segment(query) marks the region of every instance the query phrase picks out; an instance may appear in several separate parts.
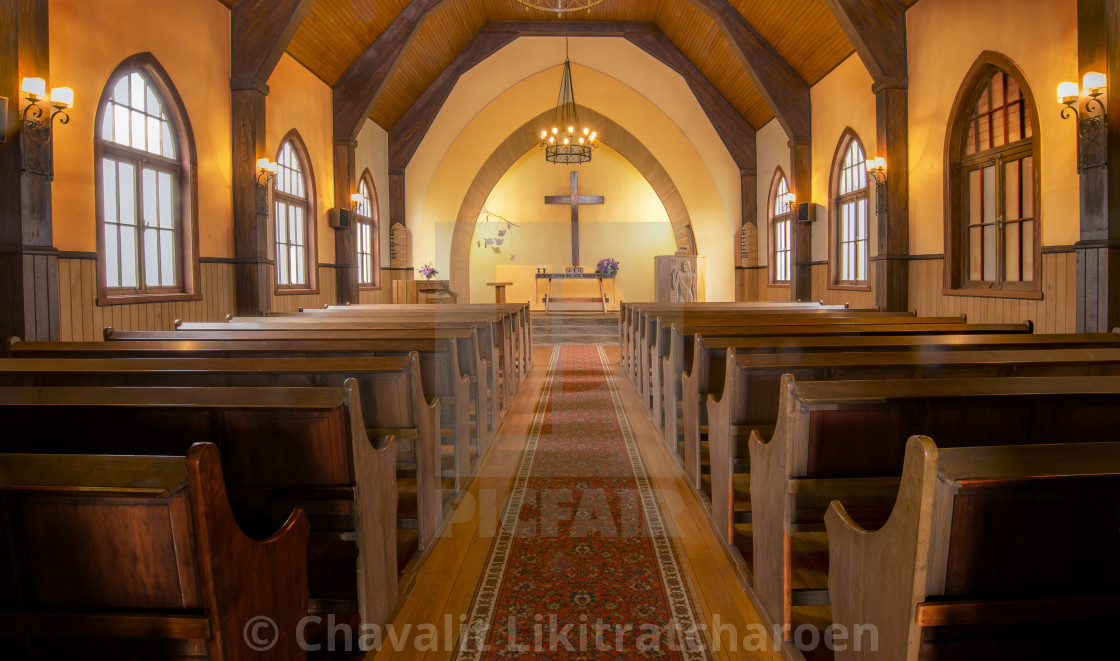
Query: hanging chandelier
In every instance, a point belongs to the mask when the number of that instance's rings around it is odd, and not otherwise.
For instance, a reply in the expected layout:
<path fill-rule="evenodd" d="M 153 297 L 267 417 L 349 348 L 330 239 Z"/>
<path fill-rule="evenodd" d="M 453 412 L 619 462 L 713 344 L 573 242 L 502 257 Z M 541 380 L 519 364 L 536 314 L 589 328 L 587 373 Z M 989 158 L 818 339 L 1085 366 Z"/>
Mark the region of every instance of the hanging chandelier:
<path fill-rule="evenodd" d="M 540 136 L 540 146 L 545 152 L 546 161 L 558 164 L 583 164 L 591 161 L 592 150 L 597 148 L 597 132 L 590 128 L 579 124 L 571 76 L 571 62 L 565 59 L 560 92 L 554 116 L 554 123 L 551 129 L 542 129 Z"/>
<path fill-rule="evenodd" d="M 558 14 L 586 9 L 588 9 L 604 1 L 605 0 L 517 0 L 522 4 L 528 7 L 557 13 Z"/>

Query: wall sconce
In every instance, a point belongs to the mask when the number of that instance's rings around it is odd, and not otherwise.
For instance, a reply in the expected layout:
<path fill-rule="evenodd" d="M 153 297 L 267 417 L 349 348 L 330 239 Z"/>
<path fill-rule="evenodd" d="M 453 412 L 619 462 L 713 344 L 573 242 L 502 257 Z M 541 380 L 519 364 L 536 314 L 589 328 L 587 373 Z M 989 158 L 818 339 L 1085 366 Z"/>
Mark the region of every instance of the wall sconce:
<path fill-rule="evenodd" d="M 267 218 L 270 212 L 269 195 L 269 188 L 278 171 L 278 164 L 266 158 L 260 158 L 257 162 L 258 172 L 256 182 L 256 207 L 257 215 Z"/>
<path fill-rule="evenodd" d="M 1078 122 L 1077 165 L 1078 174 L 1087 169 L 1108 165 L 1107 142 L 1107 109 L 1099 97 L 1106 91 L 1107 79 L 1105 74 L 1090 72 L 1084 75 L 1082 90 L 1074 82 L 1064 82 L 1059 84 L 1057 92 L 1059 103 L 1065 105 L 1061 112 L 1061 117 L 1066 120 L 1072 115 Z M 1079 111 L 1078 106 L 1082 93 L 1089 97 L 1084 104 L 1084 117 Z"/>
<path fill-rule="evenodd" d="M 29 101 L 21 111 L 21 138 L 23 142 L 23 156 L 22 171 L 49 177 L 53 180 L 53 123 L 56 117 L 61 125 L 69 123 L 69 116 L 66 111 L 74 105 L 74 91 L 67 87 L 51 88 L 49 98 L 50 115 L 46 115 L 45 108 L 38 103 L 47 96 L 47 85 L 44 78 L 22 78 L 20 92 Z"/>
<path fill-rule="evenodd" d="M 881 157 L 866 160 L 866 166 L 868 174 L 873 177 L 876 183 L 876 214 L 884 214 L 888 208 L 887 200 L 888 196 L 888 190 L 886 186 L 887 178 L 885 170 L 885 158 Z"/>
<path fill-rule="evenodd" d="M 363 203 L 365 199 L 362 195 L 358 193 L 354 193 L 351 197 L 351 211 L 357 214 L 358 206 Z"/>

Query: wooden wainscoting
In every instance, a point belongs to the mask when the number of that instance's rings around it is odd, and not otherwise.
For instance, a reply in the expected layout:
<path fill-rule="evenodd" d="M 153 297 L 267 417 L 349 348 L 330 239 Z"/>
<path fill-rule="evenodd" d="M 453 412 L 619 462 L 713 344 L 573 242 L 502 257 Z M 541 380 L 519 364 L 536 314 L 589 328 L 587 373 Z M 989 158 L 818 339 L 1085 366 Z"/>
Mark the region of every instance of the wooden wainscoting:
<path fill-rule="evenodd" d="M 873 290 L 864 291 L 843 289 L 829 289 L 829 272 L 827 263 L 814 263 L 811 268 L 811 289 L 814 300 L 820 300 L 827 305 L 834 305 L 847 303 L 852 308 L 872 308 L 876 307 L 875 294 Z M 873 263 L 870 268 L 875 268 Z"/>
<path fill-rule="evenodd" d="M 966 314 L 970 323 L 1016 323 L 1028 319 L 1035 322 L 1035 333 L 1076 333 L 1076 256 L 1072 249 L 1046 252 L 1045 247 L 1042 256 L 1043 300 L 1036 300 L 942 295 L 944 258 L 915 259 L 910 263 L 909 307 L 917 310 L 920 316 L 951 316 Z"/>
<path fill-rule="evenodd" d="M 337 281 L 336 270 L 333 265 L 319 264 L 318 269 L 318 293 L 310 294 L 295 294 L 277 295 L 274 290 L 271 301 L 271 310 L 275 312 L 298 312 L 300 308 L 321 308 L 328 304 L 337 304 Z"/>
<path fill-rule="evenodd" d="M 203 260 L 201 264 L 201 300 L 97 306 L 97 265 L 96 258 L 92 255 L 88 257 L 59 257 L 60 339 L 64 341 L 96 341 L 102 339 L 102 329 L 108 325 L 121 330 L 171 330 L 176 319 L 187 321 L 221 321 L 234 310 L 233 264 Z"/>
<path fill-rule="evenodd" d="M 747 294 L 744 300 L 753 301 L 789 301 L 789 287 L 772 287 L 768 285 L 769 273 L 766 266 L 760 267 L 750 267 L 736 270 L 737 277 L 742 278 L 741 290 Z"/>

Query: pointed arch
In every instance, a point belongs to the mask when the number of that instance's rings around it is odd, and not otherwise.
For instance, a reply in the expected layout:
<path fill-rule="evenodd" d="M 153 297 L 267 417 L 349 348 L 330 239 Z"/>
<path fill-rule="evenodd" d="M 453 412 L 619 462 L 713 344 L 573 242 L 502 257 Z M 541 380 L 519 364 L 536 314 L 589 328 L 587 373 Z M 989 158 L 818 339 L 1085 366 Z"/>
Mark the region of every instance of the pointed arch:
<path fill-rule="evenodd" d="M 959 295 L 1041 299 L 1041 130 L 1038 109 L 1026 76 L 1015 62 L 1001 53 L 986 50 L 974 62 L 958 91 L 950 113 L 945 144 L 945 261 L 944 274 L 945 288 Z"/>
<path fill-rule="evenodd" d="M 197 208 L 197 161 L 193 132 L 186 109 L 169 75 L 151 52 L 141 52 L 124 59 L 110 75 L 99 99 L 95 116 L 94 155 L 98 269 L 97 305 L 126 303 L 200 299 Z"/>
<path fill-rule="evenodd" d="M 318 292 L 318 276 L 316 188 L 311 159 L 304 141 L 297 129 L 291 129 L 280 141 L 275 158 L 280 170 L 273 181 L 273 209 L 270 233 L 274 249 L 276 294 L 302 294 Z"/>
<path fill-rule="evenodd" d="M 451 288 L 460 294 L 460 302 L 470 289 L 469 263 L 471 242 L 475 224 L 486 200 L 504 173 L 528 151 L 538 147 L 537 131 L 554 113 L 549 109 L 528 121 L 509 135 L 493 152 L 477 173 L 465 196 L 457 216 L 451 243 L 450 264 Z M 579 105 L 578 112 L 581 119 L 600 128 L 601 140 L 626 159 L 646 179 L 661 201 L 670 220 L 676 245 L 697 255 L 697 247 L 693 237 L 690 218 L 684 201 L 668 173 L 655 156 L 632 134 L 612 119 L 588 107 Z"/>
<path fill-rule="evenodd" d="M 379 247 L 380 225 L 377 191 L 372 175 L 367 167 L 358 179 L 357 194 L 363 198 L 355 207 L 356 223 L 356 240 L 357 262 L 359 273 L 359 289 L 380 289 L 380 252 Z"/>
<path fill-rule="evenodd" d="M 787 206 L 791 197 L 789 181 L 780 165 L 775 170 L 770 187 L 767 209 L 768 241 L 768 263 L 769 287 L 789 287 L 791 279 L 791 231 L 795 213 Z"/>
<path fill-rule="evenodd" d="M 838 142 L 830 169 L 828 210 L 829 288 L 869 291 L 870 254 L 869 256 L 871 218 L 869 177 L 866 168 L 866 147 L 854 129 L 846 126 Z"/>

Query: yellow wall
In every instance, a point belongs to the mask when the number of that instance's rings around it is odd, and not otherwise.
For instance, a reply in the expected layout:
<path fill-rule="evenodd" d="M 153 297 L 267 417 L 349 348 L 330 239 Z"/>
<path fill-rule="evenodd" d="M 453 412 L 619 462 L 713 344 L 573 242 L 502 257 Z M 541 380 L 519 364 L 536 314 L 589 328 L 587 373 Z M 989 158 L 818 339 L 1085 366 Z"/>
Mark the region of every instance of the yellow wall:
<path fill-rule="evenodd" d="M 84 0 L 49 0 L 50 85 L 73 87 L 76 96 L 70 123 L 55 130 L 55 179 L 52 193 L 53 203 L 54 245 L 63 251 L 96 251 L 96 230 L 93 145 L 96 106 L 111 73 L 125 58 L 140 52 L 151 52 L 167 72 L 182 99 L 194 133 L 198 167 L 200 256 L 233 257 L 229 67 L 230 48 L 229 10 L 216 0 L 182 0 L 175 2 L 153 2 L 149 0 L 115 0 L 111 2 Z"/>
<path fill-rule="evenodd" d="M 364 171 L 368 169 L 373 179 L 377 199 L 380 227 L 380 253 L 381 265 L 386 268 L 389 264 L 388 234 L 389 228 L 388 142 L 388 133 L 373 121 L 367 120 L 359 134 L 356 161 L 355 184 Z"/>
<path fill-rule="evenodd" d="M 839 141 L 845 129 L 850 128 L 856 132 L 868 154 L 874 156 L 877 150 L 875 97 L 872 91 L 872 78 L 857 55 L 853 54 L 811 89 L 812 107 L 812 199 L 817 217 L 813 224 L 812 261 L 827 261 L 828 255 L 830 188 L 830 175 Z M 877 255 L 876 218 L 872 217 L 869 232 L 871 238 L 870 255 Z"/>
<path fill-rule="evenodd" d="M 586 271 L 592 271 L 600 258 L 611 257 L 620 263 L 616 285 L 620 298 L 632 301 L 653 300 L 653 255 L 674 253 L 674 239 L 669 219 L 659 198 L 644 177 L 623 157 L 605 145 L 597 150 L 591 163 L 580 166 L 558 166 L 546 162 L 538 148 L 531 149 L 502 177 L 487 200 L 486 209 L 519 225 L 506 240 L 499 255 L 487 246 L 478 247 L 477 240 L 495 236 L 495 223 L 479 223 L 470 247 L 471 301 L 487 301 L 493 297 L 493 290 L 485 284 L 494 281 L 498 274 L 497 266 L 546 264 L 558 269 L 571 263 L 571 236 L 570 207 L 544 204 L 544 195 L 569 195 L 571 170 L 579 173 L 579 195 L 604 195 L 605 204 L 581 206 L 579 213 L 581 262 Z"/>
<path fill-rule="evenodd" d="M 944 252 L 943 166 L 946 134 L 951 109 L 958 90 L 973 63 L 985 49 L 1004 53 L 1022 69 L 1038 106 L 1041 127 L 1042 245 L 1071 245 L 1079 239 L 1079 182 L 1076 170 L 1075 122 L 1061 119 L 1054 91 L 1062 80 L 1078 80 L 1076 0 L 929 0 L 915 4 L 907 13 L 908 26 L 910 150 L 910 242 L 913 255 Z"/>
<path fill-rule="evenodd" d="M 731 300 L 734 295 L 732 238 L 740 224 L 739 175 L 736 167 L 682 79 L 629 44 L 613 39 L 571 39 L 571 51 L 577 62 L 583 56 L 596 70 L 572 64 L 577 101 L 613 119 L 634 135 L 658 158 L 680 192 L 696 232 L 699 251 L 708 257 L 708 300 Z M 470 183 L 494 148 L 519 126 L 554 105 L 559 84 L 563 39 L 519 39 L 461 78 L 409 166 L 406 178 L 407 222 L 413 238 L 413 260 L 418 265 L 433 259 L 441 273 L 449 273 L 451 229 Z M 610 144 L 610 136 L 602 135 L 603 144 Z"/>
<path fill-rule="evenodd" d="M 320 263 L 334 263 L 335 249 L 334 230 L 329 227 L 329 211 L 334 205 L 332 116 L 332 93 L 330 88 L 287 54 L 284 54 L 268 82 L 270 90 L 266 105 L 266 142 L 269 158 L 275 159 L 282 139 L 292 128 L 297 130 L 307 149 L 314 177 L 314 188 L 316 196 L 318 259 Z M 321 271 L 319 277 L 334 277 L 333 273 Z"/>

